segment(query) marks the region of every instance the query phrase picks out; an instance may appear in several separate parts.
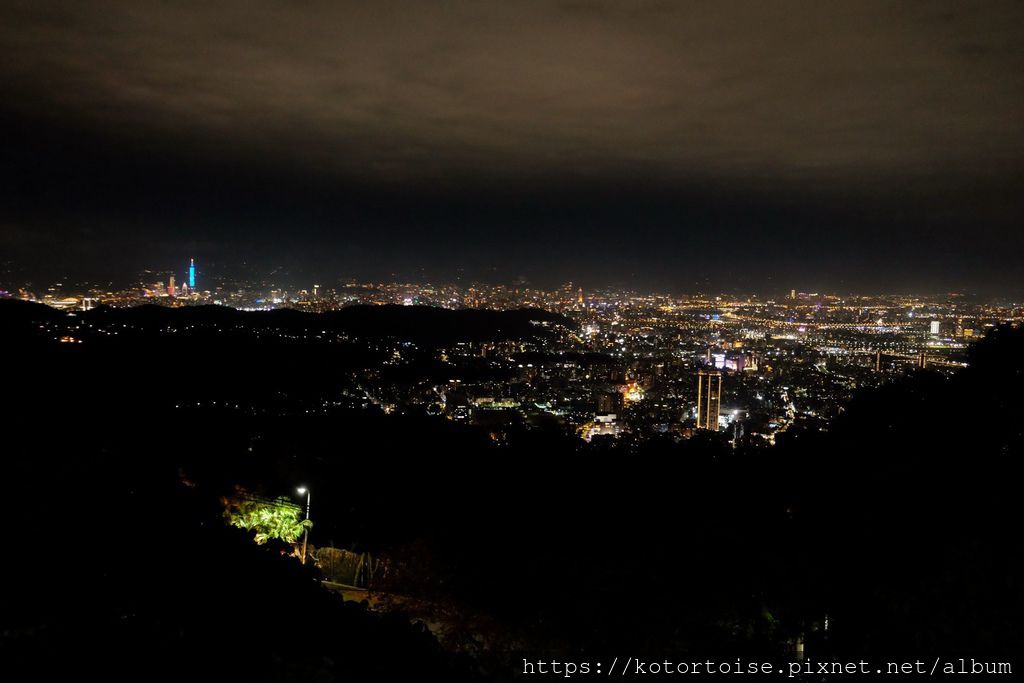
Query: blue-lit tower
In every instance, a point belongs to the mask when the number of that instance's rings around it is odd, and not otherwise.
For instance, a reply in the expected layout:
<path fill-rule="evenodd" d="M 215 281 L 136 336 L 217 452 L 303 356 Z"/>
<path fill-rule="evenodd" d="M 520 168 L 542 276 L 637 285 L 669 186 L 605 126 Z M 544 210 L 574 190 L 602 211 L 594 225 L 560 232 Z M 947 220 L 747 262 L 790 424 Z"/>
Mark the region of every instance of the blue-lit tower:
<path fill-rule="evenodd" d="M 195 268 L 194 259 L 191 259 L 189 270 L 188 281 L 190 291 L 195 289 Z"/>

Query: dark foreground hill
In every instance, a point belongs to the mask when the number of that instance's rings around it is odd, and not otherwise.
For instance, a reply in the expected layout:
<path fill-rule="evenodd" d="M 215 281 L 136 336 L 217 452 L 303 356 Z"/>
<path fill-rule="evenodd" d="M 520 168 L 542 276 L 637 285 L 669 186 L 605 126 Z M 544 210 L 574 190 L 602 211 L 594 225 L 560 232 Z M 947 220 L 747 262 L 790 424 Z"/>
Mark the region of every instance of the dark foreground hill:
<path fill-rule="evenodd" d="M 550 335 L 556 327 L 573 325 L 565 316 L 538 309 L 524 309 L 505 311 L 474 309 L 453 310 L 423 306 L 357 305 L 322 313 L 308 313 L 290 309 L 278 309 L 270 311 L 244 311 L 222 306 L 207 305 L 178 307 L 145 305 L 131 308 L 98 307 L 89 311 L 75 313 L 75 322 L 103 327 L 118 326 L 144 334 L 156 334 L 172 329 L 186 334 L 193 329 L 209 331 L 213 327 L 225 332 L 260 331 L 285 332 L 314 339 L 317 333 L 364 338 L 394 338 L 427 346 L 469 342 L 536 339 Z M 37 329 L 40 323 L 56 323 L 67 320 L 68 314 L 40 304 L 0 298 L 0 329 L 12 336 L 26 335 Z"/>
<path fill-rule="evenodd" d="M 20 488 L 39 491 L 41 504 L 28 508 L 16 503 L 17 537 L 6 558 L 0 596 L 0 663 L 10 680 L 180 681 L 185 680 L 296 681 L 470 680 L 470 668 L 458 657 L 444 652 L 429 631 L 400 617 L 377 614 L 322 589 L 316 571 L 282 555 L 280 547 L 256 545 L 243 531 L 222 525 L 212 502 L 173 473 L 173 464 L 160 457 L 100 455 L 92 451 L 62 460 L 5 462 L 5 474 L 15 476 Z M 19 501 L 23 495 L 15 493 L 7 501 Z"/>

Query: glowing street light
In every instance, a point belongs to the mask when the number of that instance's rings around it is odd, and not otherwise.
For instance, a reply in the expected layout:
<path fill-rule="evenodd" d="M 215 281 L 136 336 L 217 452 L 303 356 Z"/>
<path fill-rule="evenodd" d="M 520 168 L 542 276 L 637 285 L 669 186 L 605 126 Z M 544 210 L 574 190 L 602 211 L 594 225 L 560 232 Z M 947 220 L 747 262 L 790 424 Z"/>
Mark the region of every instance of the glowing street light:
<path fill-rule="evenodd" d="M 308 522 L 310 518 L 310 510 L 311 492 L 305 487 L 298 487 L 296 492 L 300 495 L 305 495 L 307 499 L 306 502 L 306 513 L 305 518 Z M 306 561 L 308 542 L 309 526 L 308 523 L 305 527 L 301 563 L 305 565 Z"/>

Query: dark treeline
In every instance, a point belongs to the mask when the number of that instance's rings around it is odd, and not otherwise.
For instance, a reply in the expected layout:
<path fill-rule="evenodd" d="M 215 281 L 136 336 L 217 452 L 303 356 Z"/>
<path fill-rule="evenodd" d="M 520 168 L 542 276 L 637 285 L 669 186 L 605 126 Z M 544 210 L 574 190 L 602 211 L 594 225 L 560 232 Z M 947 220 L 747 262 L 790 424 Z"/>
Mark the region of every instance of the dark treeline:
<path fill-rule="evenodd" d="M 35 668 L 67 663 L 73 671 L 184 672 L 208 659 L 223 672 L 276 680 L 379 676 L 388 666 L 449 676 L 509 677 L 517 658 L 546 655 L 688 657 L 791 657 L 792 643 L 802 638 L 812 659 L 971 657 L 1012 660 L 1022 643 L 1019 488 L 1024 427 L 1024 330 L 998 329 L 973 348 L 970 367 L 949 380 L 925 371 L 859 395 L 826 433 L 794 433 L 773 449 L 734 450 L 714 434 L 688 439 L 586 444 L 559 431 L 520 428 L 498 445 L 481 430 L 436 418 L 344 408 L 328 415 L 250 414 L 213 403 L 235 394 L 274 395 L 329 391 L 338 368 L 358 368 L 365 359 L 347 357 L 344 347 L 307 356 L 280 343 L 244 346 L 222 361 L 238 371 L 220 375 L 206 345 L 180 341 L 166 357 L 113 353 L 102 344 L 63 345 L 23 339 L 6 347 L 2 403 L 5 494 L 13 524 L 2 596 L 3 657 Z M 501 656 L 475 662 L 442 649 L 432 636 L 394 615 L 385 617 L 320 592 L 314 573 L 222 525 L 218 497 L 240 485 L 268 496 L 288 495 L 301 483 L 313 489 L 314 544 L 367 550 L 392 559 L 395 591 L 488 618 Z M 174 409 L 183 397 L 194 398 L 200 407 Z M 196 378 L 195 367 L 216 377 Z"/>
<path fill-rule="evenodd" d="M 102 306 L 74 314 L 79 321 L 106 326 L 123 324 L 135 328 L 124 335 L 132 340 L 156 336 L 168 325 L 179 329 L 192 324 L 198 329 L 191 336 L 215 337 L 211 332 L 203 335 L 200 328 L 217 326 L 223 333 L 235 328 L 242 330 L 272 329 L 296 332 L 319 331 L 374 338 L 396 337 L 413 342 L 432 345 L 469 341 L 541 337 L 549 333 L 537 324 L 562 325 L 571 323 L 564 316 L 543 310 L 527 308 L 507 311 L 480 309 L 447 309 L 423 306 L 379 305 L 354 305 L 322 313 L 308 313 L 293 309 L 279 309 L 267 311 L 244 311 L 224 306 L 208 305 L 173 307 L 158 305 L 145 305 L 131 308 L 114 308 Z M 0 299 L 0 323 L 10 335 L 32 332 L 28 324 L 41 321 L 66 320 L 66 314 L 43 305 L 18 300 Z"/>

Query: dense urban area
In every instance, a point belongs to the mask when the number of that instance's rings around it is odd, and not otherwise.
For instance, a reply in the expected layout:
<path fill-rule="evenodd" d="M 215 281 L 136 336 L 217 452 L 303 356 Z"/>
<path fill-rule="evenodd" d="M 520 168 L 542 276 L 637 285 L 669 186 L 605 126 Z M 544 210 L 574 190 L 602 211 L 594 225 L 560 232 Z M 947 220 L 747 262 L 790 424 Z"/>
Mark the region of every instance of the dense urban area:
<path fill-rule="evenodd" d="M 154 330 L 151 319 L 102 314 L 103 310 L 138 306 L 187 307 L 214 306 L 248 312 L 283 310 L 323 313 L 371 305 L 536 312 L 530 321 L 536 334 L 489 334 L 477 339 L 423 342 L 425 329 L 362 336 L 350 329 L 325 329 L 315 316 L 264 319 L 256 328 L 248 323 L 257 316 L 161 317 L 156 333 L 165 337 L 244 334 L 319 345 L 340 344 L 369 354 L 374 359 L 367 367 L 353 368 L 334 393 L 276 408 L 327 413 L 340 406 L 434 415 L 487 427 L 500 444 L 509 430 L 556 426 L 589 441 L 602 436 L 631 441 L 662 434 L 687 439 L 698 429 L 724 432 L 733 447 L 768 445 L 791 430 L 824 430 L 856 390 L 881 384 L 891 377 L 926 367 L 948 375 L 964 365 L 966 347 L 996 325 L 1024 320 L 1024 303 L 994 302 L 956 293 L 939 296 L 887 295 L 840 295 L 792 290 L 780 296 L 692 295 L 647 294 L 609 289 L 586 290 L 570 284 L 548 291 L 527 285 L 355 283 L 287 290 L 270 282 L 222 282 L 204 289 L 193 260 L 177 284 L 174 276 L 118 291 L 56 283 L 40 292 L 26 288 L 6 294 L 67 312 L 42 325 L 38 333 L 59 342 L 81 344 Z M 241 396 L 229 406 L 236 410 L 266 411 Z"/>

